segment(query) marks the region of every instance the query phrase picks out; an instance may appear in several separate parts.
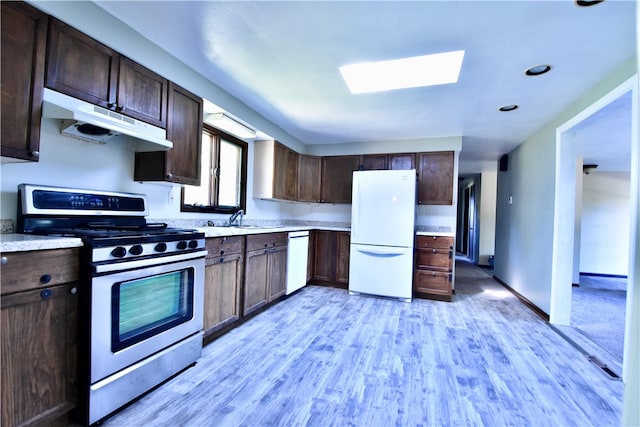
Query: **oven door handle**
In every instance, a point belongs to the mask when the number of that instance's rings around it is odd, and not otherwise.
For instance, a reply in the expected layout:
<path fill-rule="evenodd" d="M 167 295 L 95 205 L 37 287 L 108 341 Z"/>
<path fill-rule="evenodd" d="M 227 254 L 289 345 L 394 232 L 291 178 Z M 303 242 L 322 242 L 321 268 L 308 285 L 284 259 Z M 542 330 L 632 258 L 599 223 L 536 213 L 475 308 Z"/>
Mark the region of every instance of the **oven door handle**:
<path fill-rule="evenodd" d="M 199 258 L 205 258 L 208 252 L 209 251 L 203 250 L 193 252 L 184 253 L 177 255 L 173 255 L 136 260 L 131 261 L 105 264 L 95 265 L 94 270 L 96 274 L 119 271 L 154 266 L 169 263 L 184 261 Z"/>

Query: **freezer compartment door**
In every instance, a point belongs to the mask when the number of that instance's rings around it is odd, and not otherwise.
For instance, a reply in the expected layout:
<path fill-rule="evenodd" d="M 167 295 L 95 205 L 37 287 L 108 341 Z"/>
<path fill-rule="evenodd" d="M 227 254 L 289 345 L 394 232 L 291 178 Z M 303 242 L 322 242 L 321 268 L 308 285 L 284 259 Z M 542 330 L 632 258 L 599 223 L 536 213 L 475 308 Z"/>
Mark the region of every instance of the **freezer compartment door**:
<path fill-rule="evenodd" d="M 376 295 L 406 299 L 411 299 L 412 295 L 413 261 L 413 247 L 391 247 L 351 244 L 350 251 L 349 284 L 350 291 Z"/>
<path fill-rule="evenodd" d="M 413 246 L 414 233 L 416 197 L 416 175 L 415 170 L 396 170 L 392 171 L 382 170 L 380 171 L 354 171 L 353 182 L 351 235 L 351 241 L 358 244 L 365 244 L 385 246 Z"/>

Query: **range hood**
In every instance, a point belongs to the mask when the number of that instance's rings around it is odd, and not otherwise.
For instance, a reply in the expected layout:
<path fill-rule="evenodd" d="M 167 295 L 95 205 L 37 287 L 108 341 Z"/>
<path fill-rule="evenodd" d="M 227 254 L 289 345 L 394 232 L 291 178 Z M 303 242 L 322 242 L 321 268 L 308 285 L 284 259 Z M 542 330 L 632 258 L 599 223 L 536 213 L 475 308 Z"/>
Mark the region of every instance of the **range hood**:
<path fill-rule="evenodd" d="M 60 128 L 62 134 L 89 141 L 104 143 L 119 135 L 127 136 L 134 145 L 133 150 L 138 152 L 159 151 L 165 151 L 173 148 L 173 143 L 166 139 L 166 130 L 101 107 L 86 102 L 58 92 L 45 88 L 43 96 L 43 117 L 60 120 Z"/>

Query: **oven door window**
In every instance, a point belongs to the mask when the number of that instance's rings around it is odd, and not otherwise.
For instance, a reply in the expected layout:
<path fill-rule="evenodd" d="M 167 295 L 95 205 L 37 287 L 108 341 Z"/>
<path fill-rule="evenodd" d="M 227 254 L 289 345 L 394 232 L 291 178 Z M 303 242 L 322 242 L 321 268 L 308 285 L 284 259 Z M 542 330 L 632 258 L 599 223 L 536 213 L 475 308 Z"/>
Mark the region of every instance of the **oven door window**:
<path fill-rule="evenodd" d="M 182 270 L 116 283 L 112 287 L 112 337 L 111 344 L 112 352 L 116 352 L 190 320 L 193 315 L 194 269 L 188 268 Z"/>

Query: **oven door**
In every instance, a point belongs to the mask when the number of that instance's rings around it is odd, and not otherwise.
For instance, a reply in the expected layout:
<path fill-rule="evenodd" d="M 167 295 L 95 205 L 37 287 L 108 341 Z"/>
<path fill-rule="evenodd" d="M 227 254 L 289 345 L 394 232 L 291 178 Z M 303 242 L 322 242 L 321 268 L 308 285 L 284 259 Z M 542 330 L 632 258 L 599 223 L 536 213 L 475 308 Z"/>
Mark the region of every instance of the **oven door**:
<path fill-rule="evenodd" d="M 120 270 L 92 277 L 91 328 L 91 380 L 92 384 L 182 340 L 202 330 L 203 322 L 204 259 L 206 251 L 117 264 Z"/>

